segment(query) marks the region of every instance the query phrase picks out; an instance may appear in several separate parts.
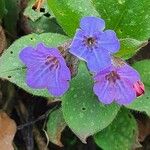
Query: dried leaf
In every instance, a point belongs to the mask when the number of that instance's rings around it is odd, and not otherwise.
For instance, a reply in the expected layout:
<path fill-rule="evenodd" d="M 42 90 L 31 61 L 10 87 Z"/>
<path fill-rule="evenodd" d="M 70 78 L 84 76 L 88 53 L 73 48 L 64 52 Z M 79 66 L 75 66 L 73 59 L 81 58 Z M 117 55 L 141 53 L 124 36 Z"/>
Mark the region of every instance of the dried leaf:
<path fill-rule="evenodd" d="M 9 117 L 5 112 L 1 112 L 0 115 L 0 149 L 3 150 L 12 150 L 14 149 L 12 145 L 12 143 L 14 136 L 16 132 L 16 123 L 10 118 Z"/>
<path fill-rule="evenodd" d="M 59 146 L 60 147 L 64 146 L 63 145 L 61 142 L 61 134 L 64 129 L 66 126 L 66 124 L 63 117 L 62 110 L 60 109 L 58 109 L 56 110 L 51 113 L 50 113 L 47 124 L 47 132 L 49 140 L 50 141 L 55 144 Z"/>
<path fill-rule="evenodd" d="M 76 76 L 76 75 L 78 71 L 78 67 L 79 59 L 71 54 L 69 52 L 69 48 L 72 41 L 70 40 L 66 42 L 60 46 L 58 48 L 61 53 L 65 59 L 68 67 L 69 67 L 69 68 L 71 72 L 72 77 Z"/>
<path fill-rule="evenodd" d="M 6 47 L 7 43 L 6 45 L 7 41 L 6 43 L 6 37 L 3 29 L 1 25 L 0 26 L 0 55 Z"/>

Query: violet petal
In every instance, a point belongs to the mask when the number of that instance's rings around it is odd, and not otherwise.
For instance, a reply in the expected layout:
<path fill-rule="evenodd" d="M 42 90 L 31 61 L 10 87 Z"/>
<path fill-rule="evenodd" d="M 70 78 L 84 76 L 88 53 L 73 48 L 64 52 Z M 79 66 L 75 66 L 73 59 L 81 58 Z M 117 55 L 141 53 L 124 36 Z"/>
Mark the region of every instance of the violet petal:
<path fill-rule="evenodd" d="M 97 17 L 93 17 L 89 16 L 90 17 L 85 17 L 81 19 L 80 25 L 81 29 L 87 32 L 88 34 L 89 32 L 89 35 L 93 34 L 94 32 L 101 31 L 105 28 L 105 23 L 103 19 Z"/>

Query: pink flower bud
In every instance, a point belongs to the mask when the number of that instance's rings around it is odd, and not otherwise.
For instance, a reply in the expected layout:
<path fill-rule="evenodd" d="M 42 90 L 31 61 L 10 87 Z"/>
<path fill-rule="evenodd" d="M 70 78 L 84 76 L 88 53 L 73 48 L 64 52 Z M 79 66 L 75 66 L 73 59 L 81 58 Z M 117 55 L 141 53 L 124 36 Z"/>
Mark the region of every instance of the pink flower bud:
<path fill-rule="evenodd" d="M 145 90 L 144 85 L 141 81 L 137 81 L 133 86 L 133 87 L 136 92 L 137 97 L 144 94 Z"/>

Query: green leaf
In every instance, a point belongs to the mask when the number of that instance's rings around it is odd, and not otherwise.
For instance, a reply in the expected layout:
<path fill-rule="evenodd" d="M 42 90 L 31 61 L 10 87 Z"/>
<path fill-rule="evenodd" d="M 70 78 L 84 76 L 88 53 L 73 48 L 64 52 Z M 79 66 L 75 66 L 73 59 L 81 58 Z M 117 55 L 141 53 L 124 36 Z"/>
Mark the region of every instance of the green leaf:
<path fill-rule="evenodd" d="M 48 5 L 50 9 L 51 9 L 55 16 L 58 22 L 62 27 L 66 33 L 70 36 L 73 36 L 76 30 L 79 26 L 79 22 L 82 17 L 85 16 L 99 16 L 98 12 L 95 9 L 91 3 L 91 0 L 60 0 L 48 0 Z"/>
<path fill-rule="evenodd" d="M 80 138 L 82 142 L 86 143 L 86 138 L 91 135 L 92 135 L 100 131 L 109 125 L 114 119 L 118 112 L 120 108 L 117 104 L 105 105 L 99 102 L 97 97 L 94 95 L 93 90 L 93 83 L 92 78 L 89 73 L 87 69 L 85 64 L 80 63 L 77 76 L 76 77 L 72 79 L 70 87 L 71 87 L 69 91 L 62 97 L 62 107 L 64 118 L 67 124 L 76 135 Z"/>
<path fill-rule="evenodd" d="M 126 39 L 122 39 L 120 40 L 121 46 L 120 50 L 114 55 L 120 57 L 124 59 L 128 59 L 135 55 L 138 51 L 139 50 L 143 47 L 148 44 L 148 41 L 139 41 L 134 39 L 128 38 L 124 38 Z"/>
<path fill-rule="evenodd" d="M 54 47 L 58 46 L 68 40 L 68 37 L 62 35 L 51 33 L 44 33 L 40 35 L 35 34 L 31 34 L 23 37 L 14 42 L 3 54 L 0 58 L 0 68 L 1 72 L 0 73 L 0 77 L 3 78 L 7 79 L 11 82 L 14 83 L 28 92 L 33 94 L 34 95 L 42 96 L 46 97 L 50 97 L 50 94 L 46 91 L 48 90 L 41 90 L 33 89 L 27 86 L 25 82 L 25 74 L 26 70 L 24 65 L 21 62 L 18 56 L 20 52 L 24 47 L 31 46 L 36 46 L 36 44 L 42 42 L 46 44 L 46 45 L 50 47 Z"/>
<path fill-rule="evenodd" d="M 33 22 L 32 20 L 28 19 L 29 28 L 30 28 L 32 32 L 37 33 L 44 33 L 49 32 L 64 34 L 63 30 L 62 29 L 57 23 L 55 18 L 51 18 L 43 16 L 37 20 Z"/>
<path fill-rule="evenodd" d="M 63 117 L 62 110 L 60 109 L 58 109 L 56 110 L 51 113 L 50 113 L 47 124 L 47 132 L 49 139 L 49 141 L 61 147 L 63 146 L 61 142 L 61 133 L 64 129 L 66 126 L 66 124 Z"/>
<path fill-rule="evenodd" d="M 143 40 L 147 40 L 150 36 L 150 1 L 148 0 L 103 0 L 92 0 L 94 5 L 99 13 L 100 13 L 101 17 L 106 21 L 106 25 L 107 29 L 112 29 L 116 31 L 119 38 L 131 38 L 143 41 Z"/>
<path fill-rule="evenodd" d="M 0 22 L 1 20 L 6 13 L 7 12 L 5 6 L 5 0 L 0 0 Z"/>
<path fill-rule="evenodd" d="M 20 7 L 19 9 L 20 1 L 21 0 L 5 0 L 6 9 L 8 10 L 7 14 L 5 15 L 3 19 L 4 19 L 4 23 L 5 29 L 9 34 L 10 36 L 11 34 L 11 37 L 15 38 L 17 34 L 16 32 L 17 28 L 17 20 L 18 22 Z"/>
<path fill-rule="evenodd" d="M 144 60 L 136 62 L 132 65 L 139 73 L 140 73 L 141 77 L 142 80 L 145 85 L 145 94 L 139 97 L 129 105 L 127 107 L 134 110 L 147 113 L 147 115 L 149 115 L 150 117 L 150 70 L 149 68 L 150 64 L 150 60 Z"/>
<path fill-rule="evenodd" d="M 140 73 L 142 81 L 146 84 L 150 86 L 150 66 L 149 68 L 150 64 L 150 60 L 143 60 L 141 61 L 135 62 L 132 66 Z"/>
<path fill-rule="evenodd" d="M 33 7 L 35 3 L 35 0 L 30 0 L 28 3 L 28 5 L 25 10 L 24 13 L 25 28 L 31 33 L 31 32 L 34 33 L 44 33 L 48 32 L 55 33 L 66 34 L 63 31 L 63 30 L 58 24 L 51 11 L 50 14 L 48 9 L 47 2 L 48 1 L 44 1 L 44 3 L 41 8 L 40 10 L 35 10 L 31 7 Z"/>
<path fill-rule="evenodd" d="M 137 128 L 136 122 L 134 118 L 131 113 L 124 109 L 124 110 L 122 109 L 118 114 L 114 121 L 106 128 L 94 136 L 94 137 L 96 144 L 104 150 L 128 150 L 132 149 L 132 147 L 135 141 L 136 136 L 136 132 Z"/>
<path fill-rule="evenodd" d="M 127 107 L 127 108 L 142 112 L 145 112 L 149 117 L 150 115 L 150 87 L 146 86 L 145 87 L 145 94 L 139 97 L 129 105 L 125 107 Z"/>
<path fill-rule="evenodd" d="M 45 14 L 49 11 L 48 10 L 47 1 L 45 1 L 42 7 L 44 11 L 45 12 L 40 12 L 40 9 L 39 11 L 35 10 L 32 8 L 35 2 L 35 0 L 30 0 L 27 7 L 26 8 L 24 12 L 24 15 L 33 21 L 33 22 L 38 20 L 40 18 Z"/>

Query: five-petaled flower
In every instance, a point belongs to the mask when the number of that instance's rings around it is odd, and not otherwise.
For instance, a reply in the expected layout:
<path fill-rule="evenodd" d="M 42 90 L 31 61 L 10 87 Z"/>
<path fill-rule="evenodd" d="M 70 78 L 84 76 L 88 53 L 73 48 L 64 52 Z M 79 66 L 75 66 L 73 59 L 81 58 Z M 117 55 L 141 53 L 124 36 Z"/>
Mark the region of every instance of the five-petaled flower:
<path fill-rule="evenodd" d="M 26 81 L 27 85 L 31 87 L 32 88 L 42 89 L 43 88 L 47 88 L 49 92 L 50 93 L 55 96 L 60 96 L 66 92 L 69 87 L 69 82 L 67 81 L 71 80 L 71 76 L 69 68 L 66 65 L 64 58 L 63 58 L 57 48 L 49 48 L 44 45 L 45 44 L 39 43 L 36 48 L 31 47 L 27 47 L 22 50 L 20 54 L 20 58 L 22 61 L 27 67 L 27 72 Z"/>
<path fill-rule="evenodd" d="M 85 17 L 81 19 L 80 25 L 80 29 L 77 29 L 75 36 L 70 47 L 70 53 L 71 53 L 81 59 L 86 61 L 88 66 L 89 70 L 93 72 L 97 72 L 107 67 L 111 64 L 111 60 L 110 55 L 118 51 L 120 47 L 119 41 L 117 37 L 115 32 L 111 30 L 107 30 L 103 31 L 105 27 L 105 22 L 101 18 L 93 17 Z"/>
<path fill-rule="evenodd" d="M 140 77 L 137 71 L 135 70 L 120 59 L 120 61 L 118 58 L 114 58 L 112 65 L 112 66 L 109 67 L 103 70 L 96 74 L 95 78 L 94 76 L 95 83 L 94 88 L 93 87 L 95 93 L 98 97 L 101 102 L 105 104 L 109 104 L 113 102 L 114 101 L 119 104 L 122 105 L 126 105 L 132 102 L 138 96 L 142 95 L 144 92 L 144 86 L 142 82 L 140 81 Z M 116 62 L 117 59 L 117 64 Z"/>

